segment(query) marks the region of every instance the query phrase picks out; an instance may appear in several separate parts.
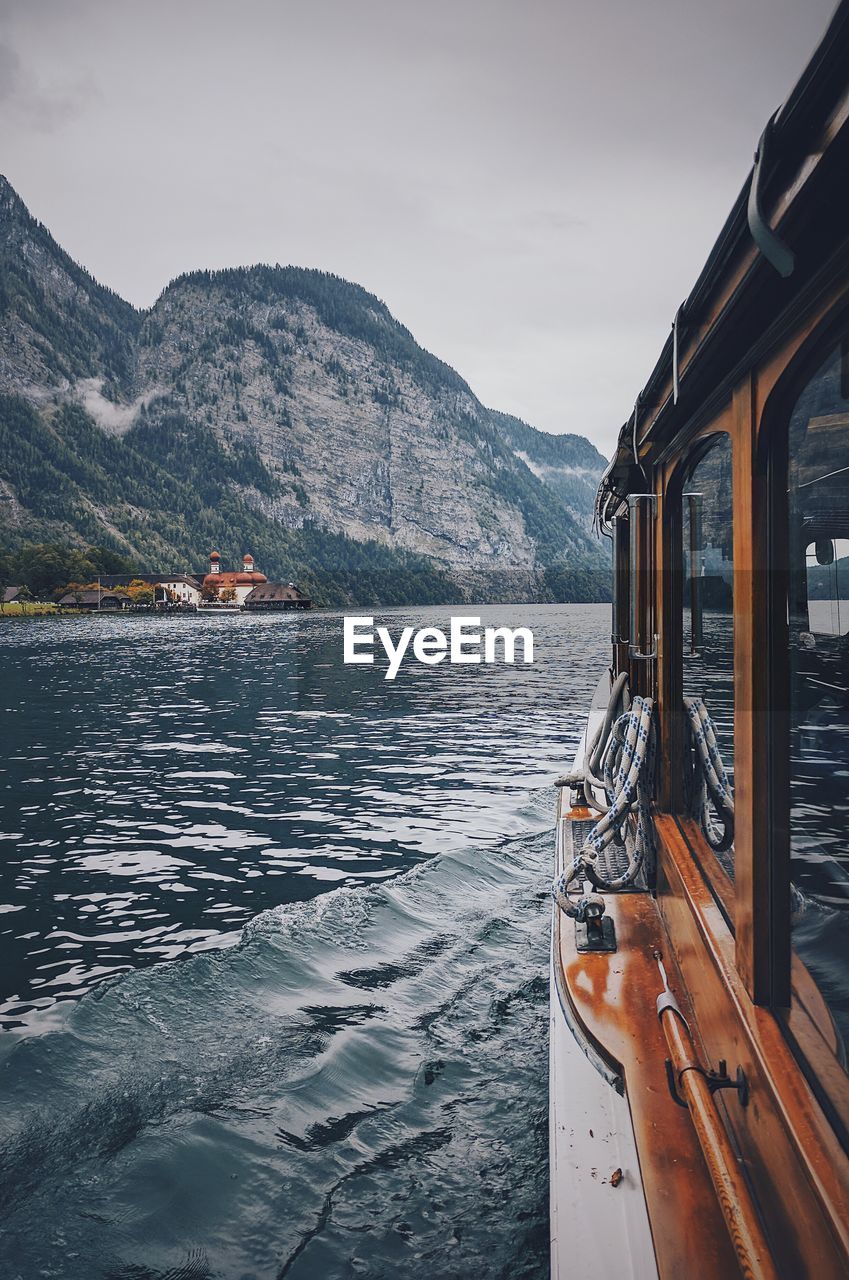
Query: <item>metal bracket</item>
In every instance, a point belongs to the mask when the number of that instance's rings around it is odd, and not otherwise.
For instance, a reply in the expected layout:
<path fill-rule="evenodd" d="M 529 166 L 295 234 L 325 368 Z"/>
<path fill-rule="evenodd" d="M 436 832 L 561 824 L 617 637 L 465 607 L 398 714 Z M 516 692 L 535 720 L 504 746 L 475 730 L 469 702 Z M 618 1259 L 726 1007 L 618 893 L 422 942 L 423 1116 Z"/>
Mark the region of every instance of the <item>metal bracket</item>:
<path fill-rule="evenodd" d="M 614 920 L 606 914 L 600 917 L 591 918 L 583 922 L 576 920 L 575 927 L 576 950 L 580 953 L 599 952 L 615 952 L 617 948 Z"/>
<path fill-rule="evenodd" d="M 793 272 L 795 264 L 795 254 L 772 229 L 768 223 L 762 209 L 761 191 L 767 151 L 778 111 L 767 123 L 757 146 L 748 197 L 747 216 L 750 233 L 760 252 L 782 277 L 789 277 Z"/>
<path fill-rule="evenodd" d="M 728 1075 L 725 1060 L 720 1060 L 718 1071 L 707 1070 L 695 1064 L 685 1067 L 681 1074 L 682 1075 L 688 1070 L 698 1071 L 705 1079 L 711 1094 L 721 1090 L 732 1089 L 737 1091 L 741 1106 L 746 1107 L 749 1099 L 749 1087 L 743 1068 L 738 1066 L 735 1078 L 731 1079 Z M 678 1083 L 671 1060 L 666 1058 L 665 1065 L 668 1087 L 673 1100 L 676 1104 L 684 1108 L 689 1107 L 678 1091 Z"/>

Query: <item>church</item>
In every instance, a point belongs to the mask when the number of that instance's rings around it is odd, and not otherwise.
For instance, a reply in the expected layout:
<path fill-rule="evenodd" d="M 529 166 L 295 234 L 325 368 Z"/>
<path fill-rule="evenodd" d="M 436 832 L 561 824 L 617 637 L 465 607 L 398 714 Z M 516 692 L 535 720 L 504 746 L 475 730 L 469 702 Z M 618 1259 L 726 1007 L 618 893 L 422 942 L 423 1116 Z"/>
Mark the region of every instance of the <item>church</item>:
<path fill-rule="evenodd" d="M 210 553 L 209 571 L 202 577 L 201 590 L 201 602 L 208 604 L 218 603 L 235 607 L 261 611 L 310 608 L 312 601 L 293 584 L 269 583 L 267 577 L 255 569 L 253 558 L 249 553 L 244 554 L 242 570 L 236 571 L 226 571 L 221 569 L 221 556 L 216 550 Z"/>
<path fill-rule="evenodd" d="M 253 558 L 248 552 L 243 557 L 243 565 L 240 571 L 222 571 L 220 554 L 216 551 L 211 551 L 209 570 L 203 578 L 201 588 L 203 601 L 217 601 L 241 607 L 256 585 L 268 583 L 265 575 L 255 570 Z"/>

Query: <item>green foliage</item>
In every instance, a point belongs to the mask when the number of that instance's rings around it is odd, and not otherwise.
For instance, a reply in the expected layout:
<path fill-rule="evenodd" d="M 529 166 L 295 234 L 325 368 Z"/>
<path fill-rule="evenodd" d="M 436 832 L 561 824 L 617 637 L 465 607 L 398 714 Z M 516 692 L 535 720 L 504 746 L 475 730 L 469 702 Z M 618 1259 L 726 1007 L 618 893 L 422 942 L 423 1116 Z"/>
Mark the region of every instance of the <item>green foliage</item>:
<path fill-rule="evenodd" d="M 807 592 L 809 600 L 821 600 L 838 599 L 842 601 L 849 600 L 849 556 L 836 559 L 831 566 L 822 566 L 818 564 L 808 564 L 806 570 Z"/>
<path fill-rule="evenodd" d="M 49 596 L 74 581 L 85 582 L 94 581 L 100 575 L 126 573 L 131 571 L 130 563 L 107 548 L 92 546 L 83 548 L 57 543 L 25 543 L 15 551 L 0 552 L 0 562 L 6 582 L 15 585 L 24 584 L 34 597 Z"/>

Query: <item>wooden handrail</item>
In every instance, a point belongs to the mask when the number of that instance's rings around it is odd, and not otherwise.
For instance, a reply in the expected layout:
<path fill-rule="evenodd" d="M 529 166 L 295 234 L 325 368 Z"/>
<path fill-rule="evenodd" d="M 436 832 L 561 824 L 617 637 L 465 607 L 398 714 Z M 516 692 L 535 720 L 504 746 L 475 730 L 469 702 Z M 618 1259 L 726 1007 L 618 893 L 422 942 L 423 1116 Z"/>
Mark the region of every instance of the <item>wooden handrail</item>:
<path fill-rule="evenodd" d="M 713 1096 L 717 1088 L 735 1088 L 745 1103 L 745 1081 L 741 1075 L 736 1083 L 728 1079 L 723 1069 L 719 1075 L 707 1072 L 699 1063 L 688 1025 L 668 986 L 662 962 L 657 956 L 664 986 L 658 1001 L 658 1013 L 670 1054 L 668 1070 L 674 1099 L 688 1108 L 742 1273 L 749 1280 L 778 1280 L 778 1274 L 751 1194 Z"/>

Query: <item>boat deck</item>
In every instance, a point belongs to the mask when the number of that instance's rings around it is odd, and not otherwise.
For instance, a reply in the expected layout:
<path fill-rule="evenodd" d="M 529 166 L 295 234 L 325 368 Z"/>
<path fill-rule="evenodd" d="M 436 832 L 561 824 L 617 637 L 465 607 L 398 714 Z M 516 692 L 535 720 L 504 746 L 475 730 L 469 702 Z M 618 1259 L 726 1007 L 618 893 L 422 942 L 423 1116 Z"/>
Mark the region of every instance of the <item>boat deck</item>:
<path fill-rule="evenodd" d="M 667 1084 L 665 1062 L 668 1053 L 655 1002 L 662 988 L 656 955 L 663 955 L 671 987 L 688 1017 L 684 991 L 654 899 L 646 891 L 606 895 L 607 913 L 614 922 L 618 946 L 616 952 L 578 953 L 574 920 L 554 910 L 552 948 L 552 985 L 562 1009 L 551 1014 L 563 1027 L 552 1036 L 553 1180 L 561 1184 L 554 1198 L 560 1219 L 574 1208 L 577 1221 L 581 1195 L 566 1190 L 567 1210 L 563 1208 L 565 1178 L 606 1178 L 609 1196 L 639 1194 L 650 1236 L 639 1226 L 639 1207 L 628 1205 L 626 1214 L 606 1206 L 606 1221 L 589 1220 L 584 1229 L 598 1237 L 605 1232 L 604 1253 L 617 1253 L 620 1274 L 673 1276 L 696 1275 L 705 1280 L 725 1280 L 741 1273 L 689 1113 L 674 1103 Z M 617 1135 L 621 1175 L 611 1185 L 608 1170 L 582 1169 L 571 1151 L 562 1160 L 563 1134 L 553 1133 L 564 1114 L 575 1124 L 568 1102 L 557 1096 L 570 1085 L 556 1064 L 556 1036 L 570 1028 L 608 1091 L 622 1100 L 596 1112 L 603 1125 L 608 1115 L 631 1132 Z M 569 789 L 564 787 L 558 806 L 558 859 L 561 863 L 571 853 L 573 823 L 577 844 L 595 816 L 590 809 L 571 807 Z M 553 1222 L 552 1275 L 574 1275 L 574 1250 L 561 1251 L 557 1242 L 568 1232 L 563 1222 Z"/>

